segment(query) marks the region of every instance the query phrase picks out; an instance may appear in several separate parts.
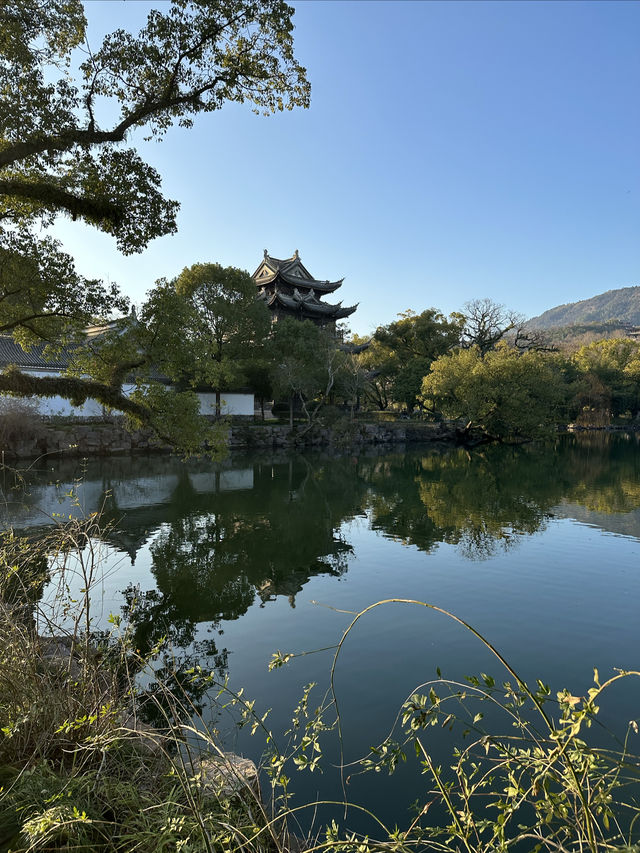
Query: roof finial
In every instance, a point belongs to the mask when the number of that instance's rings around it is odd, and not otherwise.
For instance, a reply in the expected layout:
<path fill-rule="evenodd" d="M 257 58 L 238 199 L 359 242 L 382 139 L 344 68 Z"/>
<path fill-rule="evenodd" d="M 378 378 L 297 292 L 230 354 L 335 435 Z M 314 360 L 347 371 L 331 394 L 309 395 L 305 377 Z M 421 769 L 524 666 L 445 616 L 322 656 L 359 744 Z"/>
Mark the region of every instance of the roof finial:
<path fill-rule="evenodd" d="M 268 251 L 265 247 L 264 252 L 264 258 L 267 258 L 268 256 Z"/>
<path fill-rule="evenodd" d="M 294 258 L 299 259 L 299 256 L 298 249 L 295 249 L 294 254 Z"/>

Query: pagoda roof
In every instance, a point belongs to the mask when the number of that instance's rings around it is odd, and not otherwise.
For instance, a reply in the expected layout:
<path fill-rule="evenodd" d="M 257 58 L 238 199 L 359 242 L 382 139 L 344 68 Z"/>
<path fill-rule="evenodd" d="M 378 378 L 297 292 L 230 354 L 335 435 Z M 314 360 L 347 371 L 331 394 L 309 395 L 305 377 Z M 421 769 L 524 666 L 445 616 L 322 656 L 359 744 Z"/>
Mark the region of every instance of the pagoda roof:
<path fill-rule="evenodd" d="M 270 256 L 265 248 L 263 260 L 252 276 L 259 286 L 270 284 L 280 280 L 294 287 L 310 287 L 322 293 L 328 293 L 337 290 L 342 284 L 344 279 L 333 281 L 315 279 L 302 263 L 297 250 L 291 258 L 285 259 L 280 259 Z"/>
<path fill-rule="evenodd" d="M 310 317 L 325 317 L 329 319 L 336 320 L 350 316 L 356 309 L 358 305 L 342 307 L 342 303 L 332 304 L 321 302 L 317 297 L 313 288 L 303 295 L 296 287 L 292 295 L 286 294 L 276 289 L 271 293 L 264 292 L 258 295 L 265 301 L 269 308 L 281 307 L 293 312 L 297 312 Z"/>

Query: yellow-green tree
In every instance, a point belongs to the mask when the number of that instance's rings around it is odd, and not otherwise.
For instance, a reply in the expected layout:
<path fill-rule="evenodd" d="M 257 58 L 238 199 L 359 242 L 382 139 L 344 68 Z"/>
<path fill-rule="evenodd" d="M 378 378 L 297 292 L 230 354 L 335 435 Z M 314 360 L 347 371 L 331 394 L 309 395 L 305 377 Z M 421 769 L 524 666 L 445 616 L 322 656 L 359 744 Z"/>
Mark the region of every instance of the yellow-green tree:
<path fill-rule="evenodd" d="M 597 341 L 582 347 L 574 354 L 572 359 L 580 379 L 577 397 L 581 406 L 593 408 L 608 408 L 613 417 L 628 412 L 635 418 L 640 411 L 640 341 L 624 338 L 613 338 Z"/>
<path fill-rule="evenodd" d="M 464 420 L 466 434 L 478 429 L 487 438 L 502 440 L 519 440 L 532 438 L 547 431 L 557 418 L 564 396 L 562 378 L 543 354 L 536 352 L 521 353 L 506 344 L 501 344 L 483 356 L 479 348 L 461 349 L 436 359 L 422 384 L 421 397 L 426 404 L 441 411 L 447 417 Z"/>

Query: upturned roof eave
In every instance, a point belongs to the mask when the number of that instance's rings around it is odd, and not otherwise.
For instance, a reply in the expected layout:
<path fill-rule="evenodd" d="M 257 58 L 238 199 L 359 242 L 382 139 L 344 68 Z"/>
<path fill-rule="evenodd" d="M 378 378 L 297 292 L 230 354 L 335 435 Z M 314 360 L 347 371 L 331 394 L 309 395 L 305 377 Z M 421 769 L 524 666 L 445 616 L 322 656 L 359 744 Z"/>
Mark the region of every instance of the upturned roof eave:
<path fill-rule="evenodd" d="M 341 303 L 335 305 L 309 300 L 298 300 L 294 298 L 278 292 L 274 292 L 266 303 L 272 308 L 277 302 L 284 308 L 288 310 L 296 311 L 318 317 L 322 316 L 334 319 L 341 319 L 350 315 L 356 310 L 357 305 L 353 306 L 343 307 Z"/>
<path fill-rule="evenodd" d="M 290 276 L 280 270 L 280 276 L 288 285 L 299 287 L 310 288 L 327 293 L 335 291 L 342 285 L 344 278 L 336 281 L 324 281 L 312 279 L 302 279 L 297 276 Z"/>

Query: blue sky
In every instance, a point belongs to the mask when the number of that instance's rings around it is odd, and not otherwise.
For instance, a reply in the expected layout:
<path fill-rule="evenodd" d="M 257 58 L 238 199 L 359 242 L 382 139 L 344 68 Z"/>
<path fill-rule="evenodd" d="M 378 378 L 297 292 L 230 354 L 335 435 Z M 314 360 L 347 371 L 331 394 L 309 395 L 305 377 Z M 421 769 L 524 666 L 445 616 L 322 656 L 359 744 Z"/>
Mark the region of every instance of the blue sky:
<path fill-rule="evenodd" d="M 475 297 L 489 297 L 528 316 L 614 288 L 640 284 L 640 2 L 602 2 L 434 2 L 307 0 L 294 3 L 296 56 L 307 68 L 312 87 L 311 108 L 264 118 L 237 104 L 197 119 L 193 130 L 172 129 L 162 143 L 139 143 L 139 150 L 162 174 L 165 194 L 181 201 L 178 235 L 155 240 L 140 256 L 122 257 L 110 237 L 77 223 L 61 222 L 55 229 L 85 275 L 113 280 L 137 302 L 160 276 L 172 277 L 192 262 L 213 261 L 255 270 L 266 247 L 275 257 L 289 257 L 297 247 L 306 266 L 317 278 L 346 278 L 338 297 L 360 308 L 349 320 L 352 330 L 365 334 L 409 308 L 418 312 L 433 305 L 448 314 Z M 86 4 L 91 44 L 97 45 L 103 32 L 118 26 L 134 29 L 143 23 L 149 3 L 94 0 Z"/>

